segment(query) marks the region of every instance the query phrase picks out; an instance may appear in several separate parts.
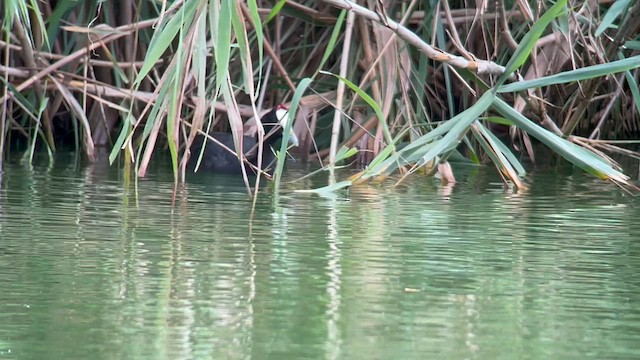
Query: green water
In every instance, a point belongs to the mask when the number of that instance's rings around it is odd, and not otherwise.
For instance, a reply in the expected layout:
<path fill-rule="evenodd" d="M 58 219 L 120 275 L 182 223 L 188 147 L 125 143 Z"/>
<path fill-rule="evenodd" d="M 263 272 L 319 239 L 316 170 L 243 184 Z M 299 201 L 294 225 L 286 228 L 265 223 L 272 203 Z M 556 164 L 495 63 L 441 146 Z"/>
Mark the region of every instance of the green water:
<path fill-rule="evenodd" d="M 533 186 L 529 192 L 506 192 L 491 168 L 463 172 L 453 189 L 444 188 L 432 179 L 416 177 L 394 189 L 390 184 L 360 186 L 334 200 L 294 191 L 320 185 L 322 178 L 285 185 L 278 199 L 267 187 L 258 201 L 252 221 L 251 203 L 242 187 L 225 178 L 197 177 L 179 192 L 175 207 L 171 206 L 172 176 L 160 166 L 139 183 L 139 202 L 136 206 L 133 187 L 125 187 L 120 172 L 103 164 L 85 167 L 64 164 L 30 167 L 10 163 L 1 176 L 0 204 L 0 358 L 15 359 L 477 359 L 636 359 L 640 357 L 640 236 L 638 201 L 611 186 L 571 171 L 534 173 L 526 180 Z"/>

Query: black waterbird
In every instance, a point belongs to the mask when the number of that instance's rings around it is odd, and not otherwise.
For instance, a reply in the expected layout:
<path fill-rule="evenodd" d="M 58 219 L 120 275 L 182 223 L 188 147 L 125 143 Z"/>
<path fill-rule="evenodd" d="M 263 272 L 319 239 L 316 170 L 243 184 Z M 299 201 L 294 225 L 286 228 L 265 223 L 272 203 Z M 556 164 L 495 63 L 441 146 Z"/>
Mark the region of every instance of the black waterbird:
<path fill-rule="evenodd" d="M 216 141 L 208 138 L 198 167 L 198 171 L 232 174 L 242 174 L 241 161 L 235 153 L 235 148 L 233 134 L 225 132 L 215 132 L 209 135 Z M 261 122 L 265 131 L 263 142 L 262 160 L 261 164 L 262 170 L 269 173 L 275 163 L 275 145 L 279 143 L 283 136 L 283 130 L 289 120 L 288 109 L 283 105 L 279 105 L 261 117 Z M 258 139 L 257 132 L 248 136 L 246 131 L 242 141 L 242 148 L 243 156 L 246 160 L 245 167 L 248 174 L 256 173 L 258 166 Z M 191 148 L 191 153 L 188 163 L 188 167 L 192 172 L 196 167 L 205 138 L 203 135 L 198 135 Z M 298 139 L 292 130 L 289 137 L 289 143 L 298 147 Z"/>

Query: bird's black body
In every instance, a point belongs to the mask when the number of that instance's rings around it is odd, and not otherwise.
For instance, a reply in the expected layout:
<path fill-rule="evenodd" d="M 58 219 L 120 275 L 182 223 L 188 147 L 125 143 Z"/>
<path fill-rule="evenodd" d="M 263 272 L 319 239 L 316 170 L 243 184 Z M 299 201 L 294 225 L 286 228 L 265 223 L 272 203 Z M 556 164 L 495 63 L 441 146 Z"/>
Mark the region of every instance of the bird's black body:
<path fill-rule="evenodd" d="M 199 171 L 230 174 L 241 174 L 242 170 L 239 158 L 233 153 L 228 150 L 229 149 L 235 152 L 235 147 L 232 133 L 219 132 L 215 132 L 210 135 L 218 142 L 208 139 L 202 157 L 198 170 Z M 279 143 L 282 138 L 282 129 L 281 125 L 282 119 L 278 118 L 277 111 L 283 108 L 278 107 L 265 114 L 261 119 L 265 132 L 265 138 L 263 143 L 262 160 L 262 169 L 268 172 L 269 168 L 273 168 L 275 161 L 275 154 L 272 147 Z M 243 136 L 242 151 L 248 162 L 257 167 L 258 165 L 258 141 L 257 136 Z M 203 145 L 204 136 L 200 135 L 196 137 L 191 149 L 191 153 L 188 164 L 188 168 L 192 171 L 194 170 Z M 245 168 L 248 174 L 256 173 L 254 168 L 245 163 Z M 220 145 L 224 145 L 227 149 Z"/>

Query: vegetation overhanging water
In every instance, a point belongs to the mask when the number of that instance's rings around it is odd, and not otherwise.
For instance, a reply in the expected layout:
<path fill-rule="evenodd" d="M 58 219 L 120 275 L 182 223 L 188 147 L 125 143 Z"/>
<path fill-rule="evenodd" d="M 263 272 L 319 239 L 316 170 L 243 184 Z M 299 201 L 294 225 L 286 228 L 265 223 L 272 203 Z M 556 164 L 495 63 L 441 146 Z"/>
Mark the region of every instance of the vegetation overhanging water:
<path fill-rule="evenodd" d="M 11 146 L 26 148 L 31 158 L 35 147 L 52 153 L 63 144 L 71 144 L 94 160 L 96 147 L 110 147 L 112 163 L 119 157 L 135 165 L 135 176 L 144 177 L 154 153 L 169 152 L 175 184 L 186 179 L 186 165 L 195 136 L 213 129 L 232 130 L 234 150 L 240 154 L 244 120 L 281 103 L 289 104 L 291 121 L 287 123 L 275 173 L 275 185 L 279 189 L 290 126 L 302 141 L 297 151 L 303 158 L 322 161 L 330 167 L 354 160 L 366 169 L 344 184 L 397 174 L 406 175 L 424 170 L 452 182 L 450 160 L 463 158 L 474 163 L 492 163 L 510 186 L 526 188 L 520 154 L 535 162 L 537 142 L 594 176 L 628 188 L 635 187 L 603 151 L 639 157 L 614 140 L 637 138 L 640 102 L 638 83 L 640 11 L 639 1 L 594 2 L 556 1 L 477 3 L 429 1 L 252 1 L 191 0 L 167 2 L 125 0 L 113 3 L 96 0 L 82 2 L 13 0 L 3 6 L 1 50 L 4 94 L 0 114 L 0 161 L 4 160 Z"/>

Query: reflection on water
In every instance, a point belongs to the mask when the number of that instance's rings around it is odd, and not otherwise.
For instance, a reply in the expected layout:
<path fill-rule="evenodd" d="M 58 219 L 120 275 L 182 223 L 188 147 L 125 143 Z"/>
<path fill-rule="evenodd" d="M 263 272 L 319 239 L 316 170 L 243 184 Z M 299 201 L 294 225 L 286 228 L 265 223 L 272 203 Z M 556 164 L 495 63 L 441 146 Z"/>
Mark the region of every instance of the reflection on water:
<path fill-rule="evenodd" d="M 225 177 L 197 176 L 182 191 L 175 207 L 171 207 L 172 175 L 162 167 L 138 183 L 139 206 L 135 201 L 135 186 L 125 187 L 120 170 L 99 164 L 87 167 L 61 165 L 32 168 L 11 163 L 3 173 L 0 203 L 0 357 L 22 359 L 133 358 L 357 358 L 485 358 L 630 359 L 640 357 L 640 279 L 640 252 L 637 202 L 610 186 L 577 174 L 532 174 L 530 192 L 508 193 L 492 172 L 477 170 L 458 176 L 460 181 L 450 192 L 431 179 L 417 177 L 393 189 L 390 184 L 357 186 L 338 199 L 326 199 L 293 191 L 321 185 L 310 181 L 287 184 L 277 199 L 267 185 L 253 213 L 243 185 Z"/>

